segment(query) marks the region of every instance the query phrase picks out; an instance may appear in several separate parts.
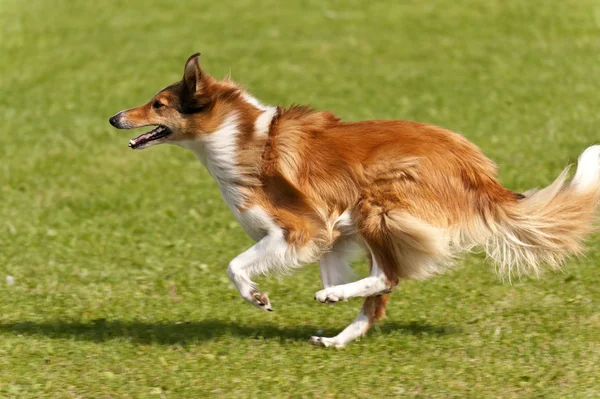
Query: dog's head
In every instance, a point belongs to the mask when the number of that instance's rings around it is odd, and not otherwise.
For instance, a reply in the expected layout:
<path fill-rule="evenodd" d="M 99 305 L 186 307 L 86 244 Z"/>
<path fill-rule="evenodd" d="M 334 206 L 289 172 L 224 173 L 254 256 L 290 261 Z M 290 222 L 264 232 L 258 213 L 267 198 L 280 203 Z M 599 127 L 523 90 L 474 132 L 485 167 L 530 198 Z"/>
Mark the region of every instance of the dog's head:
<path fill-rule="evenodd" d="M 180 81 L 170 85 L 159 92 L 148 102 L 138 107 L 122 111 L 113 116 L 109 120 L 110 124 L 119 129 L 129 129 L 147 126 L 157 126 L 153 130 L 130 140 L 129 145 L 132 149 L 140 149 L 163 143 L 180 144 L 198 139 L 215 131 L 235 106 L 235 103 L 243 92 L 232 81 L 218 81 L 199 67 L 199 52 L 189 57 L 186 63 L 183 77 Z"/>

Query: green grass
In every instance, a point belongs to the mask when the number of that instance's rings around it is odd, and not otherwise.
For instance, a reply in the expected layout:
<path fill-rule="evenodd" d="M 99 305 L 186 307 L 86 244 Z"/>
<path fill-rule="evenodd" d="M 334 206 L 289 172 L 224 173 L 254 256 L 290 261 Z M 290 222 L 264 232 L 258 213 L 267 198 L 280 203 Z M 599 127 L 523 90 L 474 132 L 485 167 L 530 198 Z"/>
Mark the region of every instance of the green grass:
<path fill-rule="evenodd" d="M 226 263 L 251 244 L 227 210 L 213 181 L 189 152 L 165 146 L 134 153 L 127 148 L 128 134 L 111 129 L 106 119 L 116 111 L 143 103 L 162 87 L 180 78 L 186 56 L 201 50 L 203 67 L 219 77 L 231 73 L 267 104 L 307 103 L 333 111 L 346 119 L 391 118 L 432 122 L 463 133 L 499 164 L 502 183 L 517 191 L 547 184 L 587 146 L 599 141 L 600 2 L 588 0 L 503 1 L 497 0 L 378 2 L 374 1 L 230 2 L 0 0 L 0 356 L 0 398 L 231 397 L 600 398 L 600 245 L 597 237 L 590 240 L 588 258 L 570 261 L 563 273 L 507 285 L 496 277 L 480 255 L 468 257 L 456 271 L 431 280 L 404 282 L 391 298 L 388 317 L 361 340 L 339 351 L 308 346 L 307 338 L 319 330 L 334 335 L 354 318 L 360 307 L 359 299 L 327 307 L 312 300 L 320 285 L 317 266 L 310 265 L 289 277 L 260 278 L 261 287 L 269 292 L 276 312 L 261 312 L 244 303 L 227 279 Z M 6 275 L 14 276 L 14 285 L 5 284 Z"/>

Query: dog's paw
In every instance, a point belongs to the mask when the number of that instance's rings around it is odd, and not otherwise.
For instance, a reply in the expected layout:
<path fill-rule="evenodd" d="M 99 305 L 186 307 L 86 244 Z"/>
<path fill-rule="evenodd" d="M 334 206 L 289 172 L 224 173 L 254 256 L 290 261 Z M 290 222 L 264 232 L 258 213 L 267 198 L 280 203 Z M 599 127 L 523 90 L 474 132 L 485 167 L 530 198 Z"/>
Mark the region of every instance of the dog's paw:
<path fill-rule="evenodd" d="M 340 293 L 335 290 L 335 287 L 329 287 L 319 291 L 315 294 L 314 299 L 319 301 L 323 303 L 334 303 L 345 299 Z"/>
<path fill-rule="evenodd" d="M 309 339 L 309 343 L 316 346 L 326 347 L 331 347 L 340 348 L 344 346 L 344 345 L 336 341 L 335 338 L 321 337 L 317 336 L 313 336 Z"/>
<path fill-rule="evenodd" d="M 267 294 L 259 291 L 253 291 L 250 295 L 251 299 L 249 302 L 258 308 L 269 312 L 273 311 Z"/>

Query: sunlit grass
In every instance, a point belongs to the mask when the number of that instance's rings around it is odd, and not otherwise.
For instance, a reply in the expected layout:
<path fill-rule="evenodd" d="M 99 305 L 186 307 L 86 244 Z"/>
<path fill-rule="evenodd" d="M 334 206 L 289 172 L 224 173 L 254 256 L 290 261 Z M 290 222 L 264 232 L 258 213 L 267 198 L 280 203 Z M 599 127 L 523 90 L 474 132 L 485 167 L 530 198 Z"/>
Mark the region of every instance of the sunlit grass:
<path fill-rule="evenodd" d="M 357 315 L 360 300 L 325 307 L 311 299 L 321 284 L 314 264 L 286 278 L 261 278 L 261 287 L 270 293 L 275 313 L 259 312 L 242 301 L 227 279 L 226 263 L 251 244 L 227 210 L 213 181 L 189 152 L 164 146 L 137 153 L 127 149 L 128 134 L 111 129 L 106 119 L 115 112 L 142 103 L 162 87 L 180 78 L 186 57 L 201 50 L 201 64 L 218 77 L 230 72 L 266 104 L 308 103 L 332 111 L 346 119 L 410 119 L 438 124 L 463 133 L 499 164 L 502 184 L 517 191 L 547 184 L 586 147 L 599 141 L 598 89 L 600 52 L 598 6 L 589 0 L 512 2 L 491 1 L 327 2 L 189 2 L 0 0 L 0 297 L 0 396 L 14 398 L 237 397 L 599 398 L 600 330 L 600 245 L 592 238 L 587 258 L 571 261 L 563 273 L 507 285 L 496 278 L 481 256 L 469 257 L 457 271 L 425 282 L 406 281 L 391 297 L 388 316 L 366 337 L 340 351 L 311 347 L 306 340 L 318 330 L 334 335 Z"/>

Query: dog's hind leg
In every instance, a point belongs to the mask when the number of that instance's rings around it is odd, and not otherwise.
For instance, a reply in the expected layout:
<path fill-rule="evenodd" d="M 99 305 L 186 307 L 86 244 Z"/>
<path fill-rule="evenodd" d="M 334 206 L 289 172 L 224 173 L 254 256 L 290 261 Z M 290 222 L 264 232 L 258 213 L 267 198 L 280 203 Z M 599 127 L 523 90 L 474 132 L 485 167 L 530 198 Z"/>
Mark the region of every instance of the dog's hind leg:
<path fill-rule="evenodd" d="M 315 345 L 327 347 L 343 347 L 348 343 L 364 335 L 375 322 L 378 319 L 385 315 L 385 309 L 388 298 L 388 294 L 366 298 L 361 311 L 354 321 L 335 337 L 324 337 L 314 336 L 310 338 L 309 342 Z"/>
<path fill-rule="evenodd" d="M 396 283 L 391 283 L 379 266 L 376 259 L 371 252 L 369 258 L 371 273 L 369 277 L 352 283 L 327 288 L 319 292 L 315 298 L 325 302 L 333 302 L 333 299 L 346 299 L 351 296 L 368 296 L 365 300 L 361 311 L 354 321 L 335 337 L 326 337 L 312 336 L 309 342 L 315 345 L 327 347 L 343 347 L 348 343 L 364 335 L 377 319 L 382 318 L 385 314 L 385 309 L 389 294 L 389 292 Z M 321 297 L 320 293 L 326 294 Z"/>
<path fill-rule="evenodd" d="M 356 278 L 347 260 L 347 259 L 352 257 L 356 244 L 349 240 L 344 240 L 335 244 L 331 250 L 323 255 L 319 261 L 321 280 L 324 288 L 325 288 L 348 283 Z"/>
<path fill-rule="evenodd" d="M 316 293 L 315 298 L 324 303 L 329 303 L 356 297 L 365 297 L 383 294 L 390 291 L 402 279 L 417 277 L 425 277 L 438 273 L 450 264 L 449 260 L 452 254 L 449 237 L 445 229 L 436 227 L 417 218 L 401 210 L 394 209 L 389 211 L 381 212 L 377 208 L 360 221 L 359 226 L 366 244 L 371 252 L 373 262 L 370 276 L 355 282 L 326 288 Z"/>
<path fill-rule="evenodd" d="M 355 282 L 327 287 L 315 294 L 315 299 L 323 303 L 332 303 L 355 297 L 369 297 L 389 293 L 395 284 L 390 282 L 384 272 L 379 266 L 374 257 L 371 257 L 371 272 L 369 276 Z"/>

